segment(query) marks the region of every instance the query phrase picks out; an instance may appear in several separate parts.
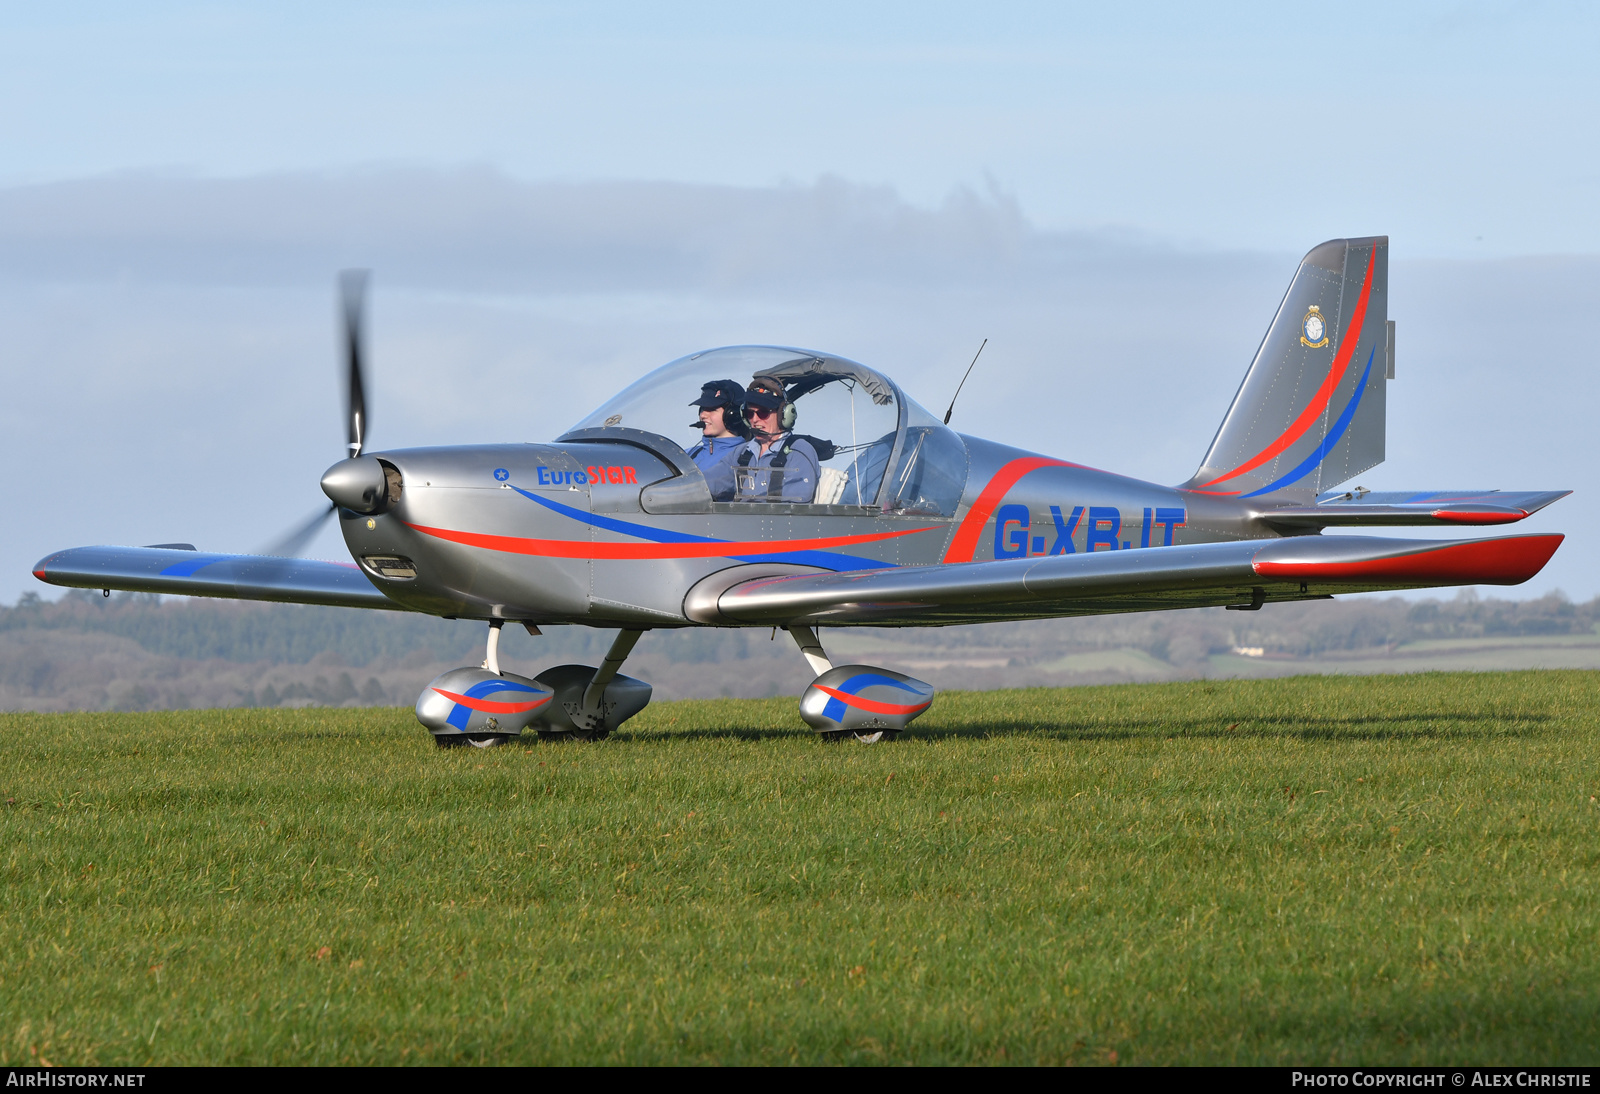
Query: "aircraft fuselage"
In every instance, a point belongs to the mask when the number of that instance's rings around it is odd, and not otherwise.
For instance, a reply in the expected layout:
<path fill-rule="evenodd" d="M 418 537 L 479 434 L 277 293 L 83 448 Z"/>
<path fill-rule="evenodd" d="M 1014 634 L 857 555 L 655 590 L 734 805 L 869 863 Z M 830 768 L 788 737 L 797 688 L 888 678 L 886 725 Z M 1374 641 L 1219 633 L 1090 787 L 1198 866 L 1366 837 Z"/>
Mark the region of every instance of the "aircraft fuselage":
<path fill-rule="evenodd" d="M 712 500 L 699 471 L 664 444 L 647 448 L 642 440 L 415 448 L 371 454 L 397 471 L 402 487 L 382 511 L 366 515 L 341 509 L 341 529 L 351 554 L 385 594 L 404 607 L 445 616 L 616 627 L 671 627 L 707 622 L 685 604 L 696 585 L 714 575 L 752 577 L 756 565 L 771 572 L 836 571 L 1126 550 L 1278 535 L 1245 505 L 1126 477 L 963 435 L 966 478 L 953 514 L 855 504 L 826 505 Z"/>

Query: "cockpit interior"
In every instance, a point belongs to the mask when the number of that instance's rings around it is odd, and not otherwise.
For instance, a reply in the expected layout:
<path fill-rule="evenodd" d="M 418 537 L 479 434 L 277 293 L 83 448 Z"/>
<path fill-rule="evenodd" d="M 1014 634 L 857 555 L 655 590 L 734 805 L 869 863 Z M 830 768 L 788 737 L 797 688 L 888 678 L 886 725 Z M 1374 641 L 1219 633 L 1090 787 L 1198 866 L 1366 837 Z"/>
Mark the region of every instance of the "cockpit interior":
<path fill-rule="evenodd" d="M 685 479 L 704 478 L 686 453 L 701 438 L 691 402 L 706 384 L 726 377 L 746 386 L 757 376 L 778 380 L 795 411 L 794 435 L 816 439 L 821 472 L 806 508 L 953 517 L 967 477 L 968 453 L 961 437 L 912 400 L 886 375 L 848 359 L 791 347 L 737 346 L 704 351 L 674 360 L 641 378 L 573 426 L 560 440 L 616 440 L 649 448 L 675 466 Z M 692 481 L 661 485 L 683 500 L 671 507 L 677 512 L 703 493 L 705 510 L 774 503 L 765 490 L 741 489 L 727 502 L 712 501 L 708 489 L 695 490 Z"/>

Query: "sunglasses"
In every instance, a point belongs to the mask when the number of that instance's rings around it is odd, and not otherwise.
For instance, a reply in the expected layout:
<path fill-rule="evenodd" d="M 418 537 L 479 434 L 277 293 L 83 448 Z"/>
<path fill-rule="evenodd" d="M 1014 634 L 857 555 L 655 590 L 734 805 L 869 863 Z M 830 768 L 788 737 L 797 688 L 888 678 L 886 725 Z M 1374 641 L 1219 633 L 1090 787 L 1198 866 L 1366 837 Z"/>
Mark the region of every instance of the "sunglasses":
<path fill-rule="evenodd" d="M 777 411 L 769 409 L 751 406 L 746 408 L 746 416 L 749 418 L 767 418 L 776 416 Z"/>

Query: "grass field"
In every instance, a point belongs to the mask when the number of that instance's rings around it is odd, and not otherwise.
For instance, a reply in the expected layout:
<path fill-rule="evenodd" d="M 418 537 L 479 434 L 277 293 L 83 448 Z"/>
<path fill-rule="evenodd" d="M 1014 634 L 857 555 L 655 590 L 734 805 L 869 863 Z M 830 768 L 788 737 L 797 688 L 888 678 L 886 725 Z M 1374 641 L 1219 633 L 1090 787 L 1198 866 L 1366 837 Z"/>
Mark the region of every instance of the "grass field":
<path fill-rule="evenodd" d="M 800 725 L 792 700 L 656 704 L 608 742 L 438 752 L 405 709 L 0 716 L 0 1061 L 11 1063 L 771 1062 L 924 1063 L 1596 1063 L 1600 1048 L 1600 672 L 1558 671 L 1214 682 L 942 695 L 914 733 L 889 746 L 824 746 Z"/>

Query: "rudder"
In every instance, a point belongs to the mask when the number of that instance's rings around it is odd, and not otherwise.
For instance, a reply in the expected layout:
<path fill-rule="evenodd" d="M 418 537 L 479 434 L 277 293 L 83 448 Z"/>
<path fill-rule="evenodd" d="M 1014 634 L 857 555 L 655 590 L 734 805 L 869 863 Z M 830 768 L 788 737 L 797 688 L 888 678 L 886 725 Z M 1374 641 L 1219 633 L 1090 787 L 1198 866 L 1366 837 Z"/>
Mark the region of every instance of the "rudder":
<path fill-rule="evenodd" d="M 1326 241 L 1306 254 L 1197 473 L 1183 488 L 1220 496 L 1313 496 L 1381 463 L 1385 456 L 1385 406 L 1388 333 L 1387 314 L 1387 236 Z"/>

